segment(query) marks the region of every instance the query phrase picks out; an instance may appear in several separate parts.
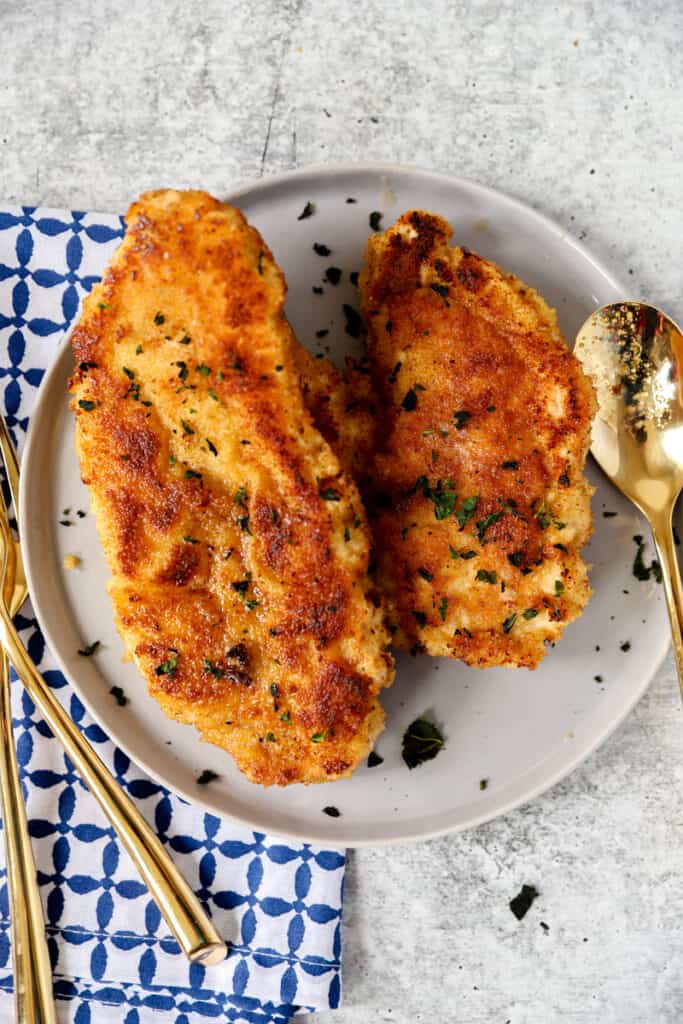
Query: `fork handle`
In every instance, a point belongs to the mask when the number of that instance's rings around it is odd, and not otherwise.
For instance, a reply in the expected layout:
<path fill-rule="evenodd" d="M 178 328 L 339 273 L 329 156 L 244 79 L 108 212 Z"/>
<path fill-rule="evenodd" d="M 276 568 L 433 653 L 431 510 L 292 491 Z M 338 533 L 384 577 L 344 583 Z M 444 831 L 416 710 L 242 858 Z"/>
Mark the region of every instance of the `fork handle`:
<path fill-rule="evenodd" d="M 51 966 L 47 945 L 43 912 L 13 738 L 9 668 L 5 653 L 0 651 L 0 798 L 5 840 L 9 905 L 12 909 L 12 951 L 17 1024 L 57 1024 L 53 994 Z"/>
<path fill-rule="evenodd" d="M 61 743 L 125 846 L 163 916 L 186 956 L 193 962 L 209 965 L 218 963 L 226 956 L 227 948 L 190 887 L 177 869 L 157 836 L 115 780 L 56 698 L 32 662 L 21 642 L 4 604 L 0 600 L 0 638 L 18 675 L 31 698 Z"/>

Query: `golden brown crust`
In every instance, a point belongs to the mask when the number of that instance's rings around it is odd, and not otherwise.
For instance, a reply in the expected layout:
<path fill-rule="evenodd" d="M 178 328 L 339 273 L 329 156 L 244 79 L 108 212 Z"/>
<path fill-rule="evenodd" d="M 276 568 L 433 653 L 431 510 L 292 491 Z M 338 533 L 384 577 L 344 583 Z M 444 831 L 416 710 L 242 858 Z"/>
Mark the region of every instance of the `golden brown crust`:
<path fill-rule="evenodd" d="M 579 554 L 591 531 L 590 488 L 583 475 L 595 405 L 593 388 L 563 340 L 555 314 L 530 287 L 468 250 L 448 247 L 452 228 L 440 217 L 418 210 L 403 215 L 392 228 L 369 239 L 361 282 L 361 307 L 368 326 L 368 352 L 380 411 L 371 484 L 367 493 L 377 553 L 379 585 L 388 598 L 395 642 L 402 647 L 457 657 L 476 666 L 509 665 L 535 667 L 565 625 L 580 613 L 590 594 L 586 567 Z"/>
<path fill-rule="evenodd" d="M 227 749 L 250 779 L 263 784 L 325 781 L 348 775 L 369 750 L 384 721 L 377 693 L 392 680 L 393 670 L 380 613 L 368 596 L 368 530 L 357 489 L 312 423 L 303 402 L 295 356 L 297 346 L 283 312 L 285 282 L 265 243 L 238 211 L 200 192 L 157 191 L 144 195 L 128 212 L 126 238 L 88 300 L 72 340 L 77 367 L 71 386 L 82 475 L 90 490 L 99 530 L 112 573 L 110 590 L 119 630 L 153 694 L 170 717 L 196 725 L 205 739 Z"/>

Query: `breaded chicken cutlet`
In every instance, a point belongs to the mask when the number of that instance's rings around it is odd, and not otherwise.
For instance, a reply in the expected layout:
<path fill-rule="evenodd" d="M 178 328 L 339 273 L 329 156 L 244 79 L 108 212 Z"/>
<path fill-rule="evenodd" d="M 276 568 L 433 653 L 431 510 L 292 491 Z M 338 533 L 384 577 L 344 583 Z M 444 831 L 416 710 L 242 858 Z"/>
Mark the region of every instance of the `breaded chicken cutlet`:
<path fill-rule="evenodd" d="M 531 288 L 465 248 L 449 248 L 451 226 L 440 217 L 416 209 L 402 216 L 392 228 L 370 237 L 360 281 L 362 310 L 368 329 L 368 356 L 377 399 L 377 433 L 366 498 L 374 534 L 378 584 L 388 601 L 390 626 L 397 647 L 456 657 L 473 666 L 537 666 L 550 643 L 558 639 L 565 625 L 580 614 L 591 593 L 581 550 L 591 533 L 590 488 L 583 474 L 595 404 L 592 386 L 562 337 L 554 311 Z"/>
<path fill-rule="evenodd" d="M 71 342 L 77 366 L 71 384 L 78 454 L 112 576 L 109 588 L 119 632 L 154 696 L 169 717 L 195 725 L 205 740 L 226 749 L 249 779 L 264 785 L 321 782 L 348 776 L 372 746 L 385 718 L 377 694 L 392 681 L 393 669 L 381 613 L 369 597 L 369 531 L 356 487 L 314 425 L 304 404 L 295 358 L 296 342 L 284 314 L 285 281 L 266 244 L 238 211 L 199 191 L 146 193 L 128 212 L 126 237 L 86 302 Z"/>

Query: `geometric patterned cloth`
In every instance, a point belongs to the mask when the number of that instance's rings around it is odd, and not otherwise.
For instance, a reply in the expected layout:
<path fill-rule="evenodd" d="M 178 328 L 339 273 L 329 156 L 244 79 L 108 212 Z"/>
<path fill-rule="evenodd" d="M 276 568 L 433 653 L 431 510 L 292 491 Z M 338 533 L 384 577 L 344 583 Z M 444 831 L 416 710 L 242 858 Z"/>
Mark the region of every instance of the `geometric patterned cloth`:
<path fill-rule="evenodd" d="M 184 958 L 111 828 L 17 680 L 13 680 L 14 732 L 45 913 L 59 1019 L 77 1024 L 197 1024 L 208 1020 L 244 1024 L 284 1023 L 299 1010 L 331 1009 L 339 1005 L 341 980 L 341 915 L 345 859 L 343 851 L 314 847 L 247 831 L 228 820 L 202 812 L 153 781 L 115 745 L 90 717 L 55 665 L 28 604 L 16 619 L 26 647 L 58 698 L 150 822 L 230 944 L 228 959 L 216 967 L 191 966 Z M 83 298 L 97 280 L 124 232 L 120 217 L 25 207 L 0 208 L 0 407 L 20 451 L 41 379 Z M 4 843 L 0 845 L 0 1021 L 13 1019 L 11 939 L 4 859 Z"/>

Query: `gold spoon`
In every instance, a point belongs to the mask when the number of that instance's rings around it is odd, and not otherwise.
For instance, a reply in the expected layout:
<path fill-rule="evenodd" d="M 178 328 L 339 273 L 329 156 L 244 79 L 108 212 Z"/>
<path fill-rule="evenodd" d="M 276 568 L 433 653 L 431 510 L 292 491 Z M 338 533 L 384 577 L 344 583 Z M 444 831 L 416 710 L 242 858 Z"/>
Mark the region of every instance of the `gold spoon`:
<path fill-rule="evenodd" d="M 578 332 L 574 351 L 597 389 L 598 411 L 593 427 L 591 453 L 610 479 L 637 507 L 649 522 L 661 566 L 681 693 L 683 698 L 683 591 L 673 536 L 672 513 L 683 484 L 683 333 L 671 319 L 655 307 L 634 301 L 611 303 L 595 311 Z"/>

